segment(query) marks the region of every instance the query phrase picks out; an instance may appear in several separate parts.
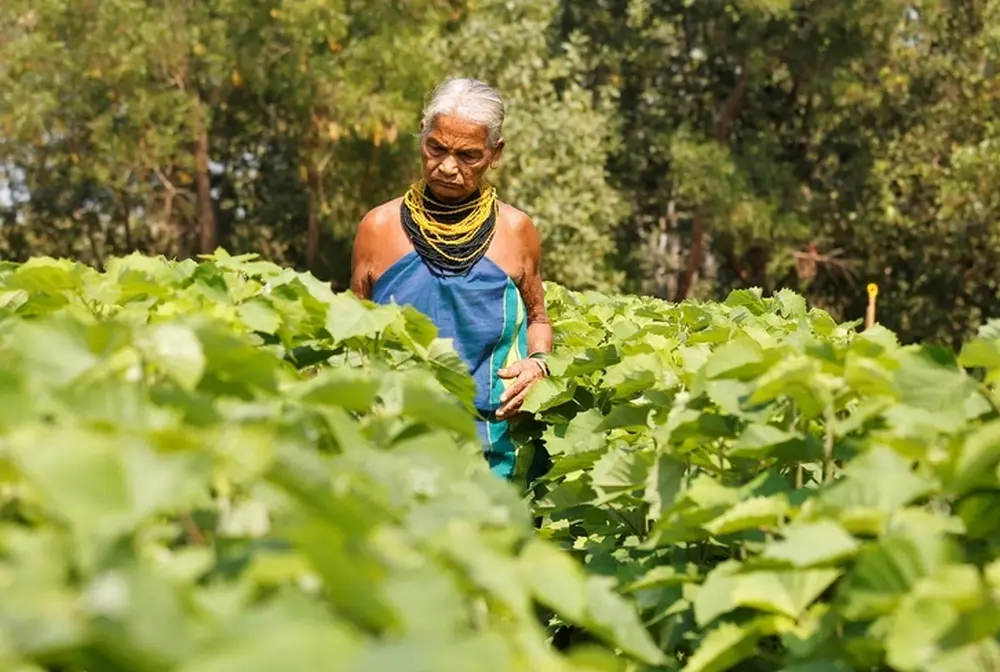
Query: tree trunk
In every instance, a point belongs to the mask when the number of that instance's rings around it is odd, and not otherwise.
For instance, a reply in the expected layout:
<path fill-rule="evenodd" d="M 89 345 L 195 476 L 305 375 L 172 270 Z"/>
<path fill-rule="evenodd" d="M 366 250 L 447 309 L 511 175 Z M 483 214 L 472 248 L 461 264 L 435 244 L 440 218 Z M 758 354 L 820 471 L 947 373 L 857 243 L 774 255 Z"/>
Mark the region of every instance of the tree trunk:
<path fill-rule="evenodd" d="M 694 215 L 692 224 L 691 241 L 686 267 L 682 273 L 677 285 L 677 290 L 674 301 L 679 302 L 687 298 L 696 279 L 701 260 L 705 229 L 704 223 L 705 219 L 704 215 L 699 212 Z"/>
<path fill-rule="evenodd" d="M 701 262 L 702 252 L 706 230 L 706 215 L 700 211 L 694 215 L 691 237 L 691 245 L 686 266 L 679 280 L 675 301 L 679 302 L 687 298 L 694 284 Z M 720 144 L 728 146 L 732 127 L 746 93 L 748 85 L 748 71 L 744 66 L 737 84 L 728 97 L 714 124 L 713 133 L 715 140 Z"/>
<path fill-rule="evenodd" d="M 197 218 L 199 237 L 199 253 L 204 254 L 211 254 L 218 245 L 217 227 L 211 193 L 211 178 L 209 170 L 208 139 L 207 129 L 204 116 L 204 108 L 197 94 L 192 94 L 195 112 L 195 129 L 197 136 L 195 144 L 195 175 Z"/>
<path fill-rule="evenodd" d="M 319 174 L 311 159 L 307 163 L 308 210 L 307 217 L 307 232 L 306 265 L 308 270 L 315 273 L 317 267 L 320 238 L 318 210 L 322 207 L 322 201 L 320 193 L 320 179 Z"/>

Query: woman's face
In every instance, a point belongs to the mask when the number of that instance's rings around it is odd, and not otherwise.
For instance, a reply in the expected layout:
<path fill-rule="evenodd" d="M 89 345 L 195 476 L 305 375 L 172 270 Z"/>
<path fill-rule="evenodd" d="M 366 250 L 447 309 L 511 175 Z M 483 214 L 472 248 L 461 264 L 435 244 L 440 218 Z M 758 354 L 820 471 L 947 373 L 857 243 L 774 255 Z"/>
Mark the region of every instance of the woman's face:
<path fill-rule="evenodd" d="M 503 140 L 499 141 L 497 147 L 490 149 L 488 141 L 488 133 L 485 126 L 450 115 L 436 117 L 429 132 L 421 143 L 423 178 L 436 198 L 445 202 L 461 201 L 475 192 L 479 187 L 486 170 L 499 159 L 503 148 Z"/>

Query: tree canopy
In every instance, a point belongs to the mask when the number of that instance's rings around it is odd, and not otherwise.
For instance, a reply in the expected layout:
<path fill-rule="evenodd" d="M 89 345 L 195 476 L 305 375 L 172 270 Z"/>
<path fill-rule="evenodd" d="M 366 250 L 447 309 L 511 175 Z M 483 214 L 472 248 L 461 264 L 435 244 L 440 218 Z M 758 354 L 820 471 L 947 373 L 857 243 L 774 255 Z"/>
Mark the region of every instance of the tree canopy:
<path fill-rule="evenodd" d="M 721 297 L 734 288 L 795 289 L 840 319 L 862 315 L 867 281 L 881 286 L 879 320 L 907 339 L 959 341 L 1000 310 L 998 217 L 1000 1 L 746 0 L 693 3 L 680 0 L 524 0 L 426 0 L 374 3 L 308 0 L 139 2 L 135 0 L 6 0 L 0 11 L 0 255 L 15 260 L 43 252 L 94 262 L 134 250 L 186 257 L 222 247 L 310 270 L 339 288 L 346 285 L 352 233 L 364 211 L 400 193 L 417 174 L 416 140 L 421 106 L 429 90 L 448 74 L 482 78 L 497 86 L 509 101 L 508 150 L 496 179 L 503 198 L 529 212 L 544 236 L 546 277 L 571 287 L 634 291 L 672 299 Z"/>

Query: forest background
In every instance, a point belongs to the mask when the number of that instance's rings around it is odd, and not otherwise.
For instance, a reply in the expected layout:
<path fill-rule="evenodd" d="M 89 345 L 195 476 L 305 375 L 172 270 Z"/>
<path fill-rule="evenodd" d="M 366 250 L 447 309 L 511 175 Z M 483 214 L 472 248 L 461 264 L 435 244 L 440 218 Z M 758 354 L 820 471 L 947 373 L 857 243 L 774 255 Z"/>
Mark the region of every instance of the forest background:
<path fill-rule="evenodd" d="M 402 192 L 419 174 L 416 137 L 420 108 L 432 87 L 447 75 L 482 77 L 508 98 L 507 150 L 500 170 L 492 176 L 505 200 L 529 212 L 544 236 L 546 278 L 573 287 L 711 300 L 739 287 L 792 288 L 842 320 L 863 317 L 867 281 L 880 284 L 879 320 L 904 338 L 956 344 L 989 317 L 1000 316 L 1000 0 L 3 0 L 0 4 L 0 258 L 19 260 L 38 254 L 67 256 L 91 263 L 134 250 L 184 257 L 224 247 L 234 253 L 253 251 L 346 288 L 353 229 L 367 209 Z"/>

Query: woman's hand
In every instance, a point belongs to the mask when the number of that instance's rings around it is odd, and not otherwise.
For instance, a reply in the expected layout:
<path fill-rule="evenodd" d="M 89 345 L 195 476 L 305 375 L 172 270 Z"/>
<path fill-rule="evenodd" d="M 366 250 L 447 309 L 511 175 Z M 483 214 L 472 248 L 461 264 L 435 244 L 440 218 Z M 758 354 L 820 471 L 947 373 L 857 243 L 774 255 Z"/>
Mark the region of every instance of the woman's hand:
<path fill-rule="evenodd" d="M 548 375 L 548 370 L 543 360 L 528 358 L 519 361 L 510 366 L 500 370 L 497 375 L 506 380 L 513 380 L 513 382 L 503 394 L 500 399 L 502 405 L 496 414 L 498 418 L 506 418 L 517 413 L 520 409 L 532 385 L 538 380 Z"/>

